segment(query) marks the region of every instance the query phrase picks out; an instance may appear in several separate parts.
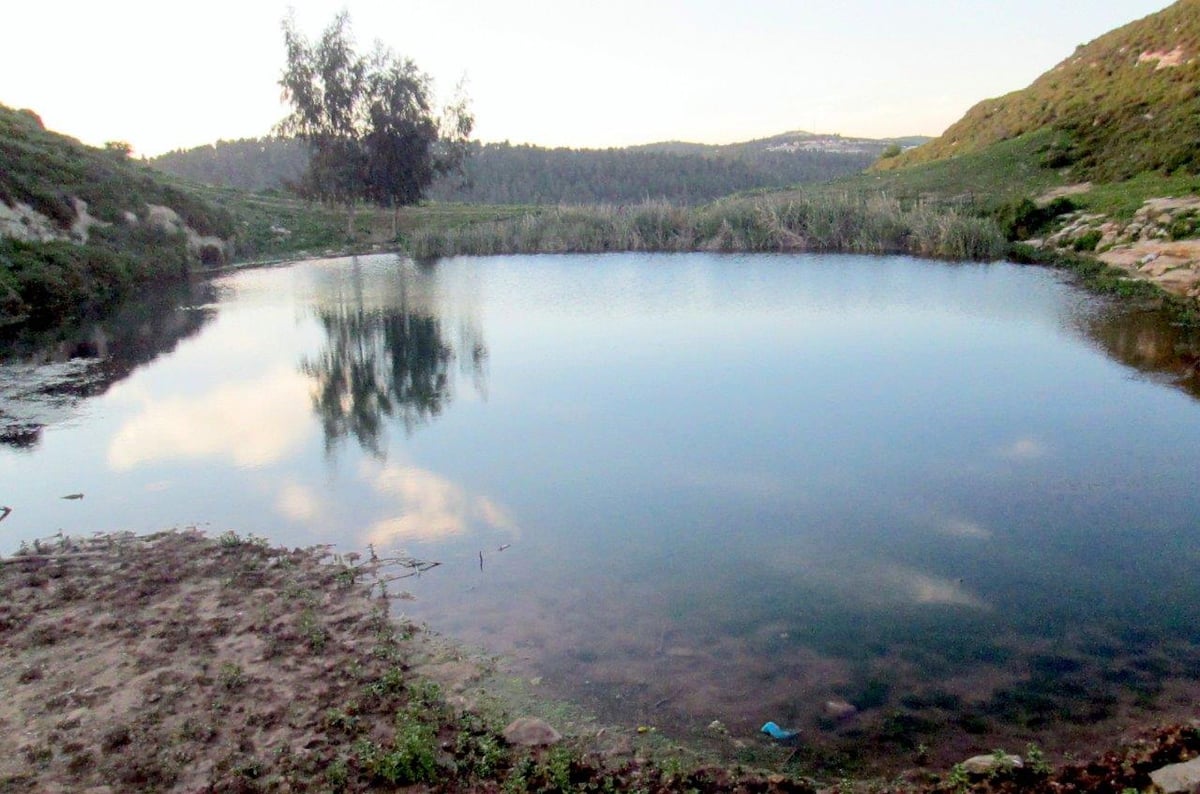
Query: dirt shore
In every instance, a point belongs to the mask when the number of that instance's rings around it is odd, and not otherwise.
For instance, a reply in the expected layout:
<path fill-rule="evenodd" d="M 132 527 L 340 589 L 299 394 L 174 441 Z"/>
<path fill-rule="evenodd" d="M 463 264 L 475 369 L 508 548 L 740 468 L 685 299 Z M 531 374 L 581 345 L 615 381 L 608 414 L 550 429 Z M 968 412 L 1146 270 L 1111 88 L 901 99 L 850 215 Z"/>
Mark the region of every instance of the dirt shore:
<path fill-rule="evenodd" d="M 393 622 L 387 605 L 404 578 L 421 568 L 417 560 L 332 555 L 327 549 L 284 550 L 228 533 L 212 540 L 193 530 L 148 536 L 59 537 L 40 542 L 0 561 L 0 792 L 249 791 L 566 791 L 1101 791 L 1148 790 L 1150 770 L 1200 754 L 1200 732 L 1180 724 L 1126 738 L 1121 747 L 1091 761 L 1052 769 L 1036 763 L 983 775 L 915 768 L 887 781 L 813 781 L 802 774 L 803 748 L 777 748 L 765 770 L 713 766 L 683 753 L 659 752 L 632 727 L 578 727 L 565 717 L 556 725 L 566 737 L 536 738 L 532 747 L 506 723 L 517 715 L 498 699 L 484 700 L 466 685 L 483 668 L 414 627 Z"/>

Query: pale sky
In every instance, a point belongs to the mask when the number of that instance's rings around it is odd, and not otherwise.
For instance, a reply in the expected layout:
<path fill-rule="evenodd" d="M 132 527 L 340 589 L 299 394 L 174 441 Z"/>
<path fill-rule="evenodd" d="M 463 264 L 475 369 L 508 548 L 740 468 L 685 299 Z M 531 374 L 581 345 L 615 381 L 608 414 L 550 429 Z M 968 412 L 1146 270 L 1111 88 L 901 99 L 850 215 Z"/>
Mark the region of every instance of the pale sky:
<path fill-rule="evenodd" d="M 6 0 L 0 10 L 0 104 L 37 110 L 49 127 L 92 144 L 125 139 L 143 156 L 228 139 L 265 135 L 285 113 L 277 84 L 284 62 L 280 22 L 292 5 L 300 28 L 314 38 L 342 7 L 349 11 L 360 50 L 380 39 L 432 75 L 443 100 L 465 75 L 480 140 L 601 148 L 672 139 L 721 144 L 796 130 L 874 137 L 940 133 L 977 101 L 1024 87 L 1087 40 L 1170 5 L 1166 0 L 496 0 L 216 0 L 182 3 L 165 0 Z"/>

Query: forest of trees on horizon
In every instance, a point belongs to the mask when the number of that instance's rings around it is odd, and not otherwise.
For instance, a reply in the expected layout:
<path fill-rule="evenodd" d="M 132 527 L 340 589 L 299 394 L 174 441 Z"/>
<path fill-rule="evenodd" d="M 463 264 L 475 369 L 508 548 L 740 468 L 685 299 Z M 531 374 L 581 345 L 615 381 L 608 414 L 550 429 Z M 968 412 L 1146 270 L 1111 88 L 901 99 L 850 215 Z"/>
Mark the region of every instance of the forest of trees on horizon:
<path fill-rule="evenodd" d="M 831 180 L 863 170 L 896 141 L 855 141 L 849 152 L 780 147 L 769 140 L 724 146 L 658 144 L 638 147 L 601 149 L 549 148 L 526 144 L 471 142 L 463 174 L 440 178 L 428 191 L 429 199 L 466 203 L 531 204 L 629 203 L 658 198 L 692 205 L 741 191 Z M 269 137 L 228 141 L 168 153 L 152 159 L 149 164 L 169 173 L 196 181 L 257 192 L 287 189 L 301 180 L 308 163 L 308 148 L 294 139 Z"/>

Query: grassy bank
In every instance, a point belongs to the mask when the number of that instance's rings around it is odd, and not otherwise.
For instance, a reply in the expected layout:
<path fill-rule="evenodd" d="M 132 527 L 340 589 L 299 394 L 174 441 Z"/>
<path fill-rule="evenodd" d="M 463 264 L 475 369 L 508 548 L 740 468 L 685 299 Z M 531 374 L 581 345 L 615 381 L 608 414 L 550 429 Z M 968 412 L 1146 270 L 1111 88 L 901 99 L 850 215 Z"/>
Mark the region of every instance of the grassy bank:
<path fill-rule="evenodd" d="M 1174 323 L 1192 330 L 1200 328 L 1200 308 L 1195 300 L 1169 294 L 1150 281 L 1131 278 L 1128 272 L 1108 265 L 1090 256 L 1076 252 L 1042 248 L 1019 242 L 1009 246 L 1008 259 L 1020 264 L 1036 264 L 1070 272 L 1082 287 L 1094 293 L 1114 296 L 1129 304 L 1152 311 L 1161 311 Z"/>
<path fill-rule="evenodd" d="M 804 744 L 765 771 L 699 764 L 685 754 L 649 756 L 637 730 L 615 727 L 577 732 L 530 746 L 505 726 L 511 716 L 494 701 L 451 699 L 421 671 L 464 665 L 458 652 L 432 656 L 424 632 L 389 617 L 386 584 L 413 570 L 414 560 L 332 555 L 321 548 L 287 551 L 227 532 L 213 540 L 191 530 L 147 536 L 57 537 L 29 545 L 0 562 L 0 684 L 7 696 L 0 705 L 0 791 L 76 790 L 269 792 L 274 791 L 370 792 L 411 785 L 420 791 L 559 792 L 637 791 L 842 792 L 1051 792 L 1145 790 L 1151 769 L 1200 755 L 1200 732 L 1179 726 L 1144 733 L 1118 751 L 1054 769 L 1031 749 L 1025 767 L 1003 763 L 993 771 L 973 774 L 961 764 L 945 771 L 918 767 L 887 781 L 812 780 L 803 776 Z M 600 735 L 610 742 L 608 751 L 596 749 Z"/>
<path fill-rule="evenodd" d="M 511 716 L 488 702 L 471 708 L 452 707 L 441 687 L 417 672 L 418 667 L 462 666 L 460 655 L 431 657 L 423 632 L 389 618 L 387 584 L 415 569 L 416 560 L 331 555 L 322 549 L 284 551 L 228 532 L 213 540 L 191 531 L 140 537 L 117 535 L 79 540 L 61 536 L 25 546 L 14 556 L 0 559 L 0 686 L 6 694 L 0 714 L 0 792 L 74 790 L 103 786 L 112 791 L 369 791 L 412 785 L 435 791 L 814 791 L 807 781 L 784 776 L 770 778 L 750 771 L 650 762 L 632 752 L 597 754 L 585 735 L 530 745 L 504 728 Z"/>
<path fill-rule="evenodd" d="M 409 237 L 407 249 L 416 258 L 427 258 L 463 254 L 491 254 L 630 251 L 826 251 L 860 253 L 901 253 L 960 259 L 993 259 L 1003 256 L 1007 243 L 995 221 L 945 209 L 937 209 L 917 203 L 909 207 L 883 196 L 867 197 L 799 194 L 781 198 L 766 196 L 727 199 L 695 209 L 657 202 L 628 206 L 556 207 L 499 221 L 476 223 L 455 228 L 418 230 Z"/>
<path fill-rule="evenodd" d="M 36 114 L 0 106 L 0 199 L 8 216 L 2 227 L 27 241 L 0 235 L 0 326 L 22 322 L 52 324 L 78 318 L 150 283 L 181 279 L 197 256 L 189 250 L 187 236 L 149 220 L 150 206 L 171 207 L 181 222 L 199 234 L 227 238 L 234 234 L 235 222 L 233 216 L 162 180 L 156 171 L 131 159 L 119 143 L 102 150 L 45 129 Z"/>
<path fill-rule="evenodd" d="M 331 252 L 361 252 L 402 247 L 409 236 L 422 230 L 440 232 L 480 223 L 496 222 L 526 214 L 535 208 L 518 205 L 477 205 L 430 203 L 400 208 L 398 212 L 361 204 L 356 210 L 355 235 L 347 235 L 347 211 L 345 207 L 303 201 L 280 192 L 249 193 L 241 190 L 185 182 L 174 177 L 163 178 L 237 219 L 236 248 L 239 262 L 322 255 Z"/>

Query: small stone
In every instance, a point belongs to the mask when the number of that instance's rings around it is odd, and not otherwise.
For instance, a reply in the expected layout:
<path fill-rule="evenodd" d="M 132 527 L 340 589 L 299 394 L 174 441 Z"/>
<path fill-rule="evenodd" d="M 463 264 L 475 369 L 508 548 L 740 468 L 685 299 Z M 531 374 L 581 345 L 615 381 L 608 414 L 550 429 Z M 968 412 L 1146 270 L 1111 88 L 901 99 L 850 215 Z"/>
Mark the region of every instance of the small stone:
<path fill-rule="evenodd" d="M 824 705 L 824 714 L 835 719 L 844 719 L 854 715 L 858 710 L 856 706 L 844 700 L 828 700 Z"/>
<path fill-rule="evenodd" d="M 1150 773 L 1150 777 L 1155 786 L 1165 794 L 1190 794 L 1200 789 L 1200 757 L 1187 762 L 1168 765 Z"/>
<path fill-rule="evenodd" d="M 727 727 L 719 720 L 714 720 L 708 724 L 707 729 L 710 731 L 721 734 L 727 734 Z"/>
<path fill-rule="evenodd" d="M 86 708 L 78 708 L 68 713 L 56 726 L 61 730 L 72 730 L 79 727 L 83 720 L 89 716 L 90 710 Z"/>
<path fill-rule="evenodd" d="M 522 717 L 514 720 L 503 730 L 503 737 L 511 744 L 525 746 L 552 745 L 561 741 L 561 734 L 543 720 L 532 717 Z"/>
<path fill-rule="evenodd" d="M 968 774 L 980 776 L 990 775 L 999 765 L 1010 769 L 1023 767 L 1023 761 L 1020 756 L 1008 754 L 999 757 L 995 754 L 973 756 L 961 764 Z"/>

